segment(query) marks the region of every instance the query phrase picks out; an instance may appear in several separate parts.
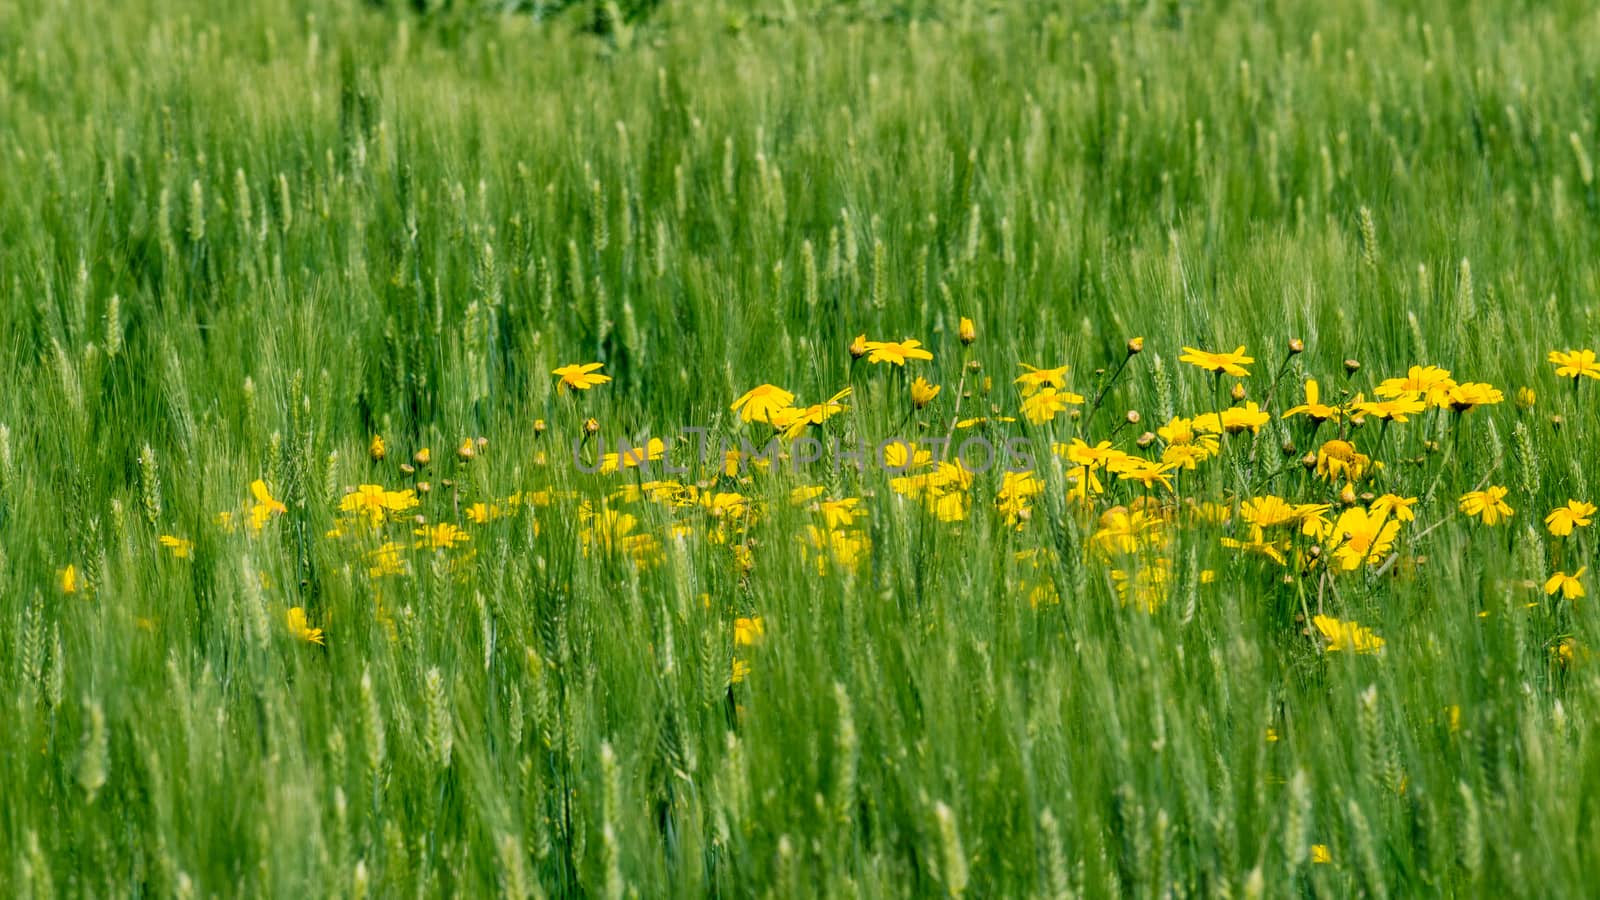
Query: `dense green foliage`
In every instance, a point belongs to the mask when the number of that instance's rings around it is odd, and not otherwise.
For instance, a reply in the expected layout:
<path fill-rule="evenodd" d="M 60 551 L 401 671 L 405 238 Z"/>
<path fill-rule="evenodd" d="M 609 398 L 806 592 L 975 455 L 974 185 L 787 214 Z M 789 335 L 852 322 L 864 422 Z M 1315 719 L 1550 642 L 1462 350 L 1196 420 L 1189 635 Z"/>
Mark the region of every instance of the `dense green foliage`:
<path fill-rule="evenodd" d="M 0 374 L 0 689 L 1 883 L 7 895 L 728 895 L 1589 894 L 1600 848 L 1589 832 L 1600 781 L 1600 666 L 1584 664 L 1600 625 L 1592 600 L 1550 599 L 1538 586 L 1593 559 L 1594 536 L 1551 537 L 1540 519 L 1570 498 L 1591 501 L 1598 382 L 1558 379 L 1545 354 L 1600 340 L 1600 106 L 1595 89 L 1600 16 L 1581 2 L 668 2 L 646 17 L 426 14 L 374 3 L 0 0 Z M 939 522 L 876 474 L 815 468 L 808 480 L 866 501 L 871 554 L 856 568 L 815 563 L 797 540 L 814 516 L 786 499 L 801 476 L 694 477 L 762 505 L 746 570 L 708 515 L 650 565 L 599 551 L 575 501 L 471 523 L 466 508 L 520 491 L 573 490 L 596 506 L 619 481 L 576 471 L 569 444 L 592 415 L 606 440 L 692 425 L 755 436 L 728 404 L 766 381 L 813 401 L 856 388 L 830 433 L 867 438 L 942 434 L 956 414 L 1017 416 L 1016 364 L 1070 365 L 1068 384 L 1104 404 L 1026 436 L 1117 441 L 1217 403 L 1212 377 L 1176 361 L 1181 345 L 1227 350 L 1242 343 L 1257 357 L 1250 397 L 1297 404 L 1304 375 L 1353 394 L 1424 363 L 1503 389 L 1506 403 L 1361 429 L 1355 442 L 1386 464 L 1371 488 L 1422 498 L 1389 563 L 1329 577 L 1222 547 L 1233 527 L 1189 528 L 1173 537 L 1171 593 L 1151 615 L 1124 604 L 1057 472 L 1022 530 L 994 513 L 994 479 L 979 484 L 967 522 Z M 1330 504 L 1340 489 L 1298 466 L 1323 437 L 1292 418 L 1230 440 L 1231 464 L 1185 474 L 1181 494 L 1234 506 L 1254 490 Z M 370 548 L 327 536 L 350 487 L 431 483 L 418 514 L 468 529 L 471 549 L 412 552 L 405 523 L 406 573 L 369 578 Z M 1304 613 L 1323 606 L 1384 636 L 1383 654 L 1327 653 Z M 924 340 L 936 358 L 902 371 L 850 359 L 856 334 Z M 1456 513 L 1456 497 L 1486 483 L 1507 485 L 1514 518 L 1492 528 Z M 259 478 L 284 505 L 260 531 L 217 524 Z M 559 393 L 553 368 L 597 360 L 613 382 Z M 903 398 L 914 374 L 944 386 L 924 413 Z M 736 644 L 734 619 L 760 616 L 766 632 L 754 647 Z M 325 631 L 320 646 L 284 627 L 292 607 Z M 1061 602 L 1030 604 L 1027 577 L 1051 582 Z M 1046 572 L 1020 572 L 1017 553 L 1045 546 Z M 424 446 L 434 461 L 412 476 L 398 466 Z M 634 508 L 657 532 L 679 512 Z M 1119 481 L 1096 510 L 1141 496 Z M 976 320 L 976 344 L 957 342 L 959 317 Z M 182 559 L 159 536 L 194 542 Z"/>

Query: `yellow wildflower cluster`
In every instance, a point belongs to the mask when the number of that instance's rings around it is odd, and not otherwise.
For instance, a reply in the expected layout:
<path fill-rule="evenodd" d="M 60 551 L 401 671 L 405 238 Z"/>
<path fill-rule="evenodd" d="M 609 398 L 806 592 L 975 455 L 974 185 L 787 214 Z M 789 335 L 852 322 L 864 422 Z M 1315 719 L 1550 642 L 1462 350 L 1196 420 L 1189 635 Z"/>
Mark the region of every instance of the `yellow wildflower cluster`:
<path fill-rule="evenodd" d="M 653 438 L 609 452 L 593 451 L 600 419 L 551 413 L 592 463 L 563 470 L 543 450 L 534 456 L 536 484 L 501 494 L 487 490 L 481 467 L 488 440 L 464 438 L 436 484 L 426 476 L 435 459 L 424 446 L 396 464 L 384 436 L 364 440 L 373 475 L 340 493 L 325 511 L 287 506 L 263 478 L 253 481 L 240 505 L 215 517 L 223 533 L 255 541 L 275 523 L 327 517 L 324 538 L 342 548 L 349 572 L 374 584 L 432 574 L 471 578 L 481 531 L 519 528 L 543 542 L 569 536 L 584 565 L 648 569 L 709 555 L 741 583 L 760 567 L 798 564 L 815 578 L 860 578 L 878 565 L 880 528 L 905 519 L 926 522 L 936 546 L 960 547 L 966 530 L 992 528 L 1011 534 L 1008 583 L 1033 610 L 1059 605 L 1071 570 L 1084 567 L 1119 605 L 1153 615 L 1219 581 L 1248 582 L 1265 591 L 1282 584 L 1320 650 L 1370 653 L 1385 645 L 1369 628 L 1326 611 L 1327 602 L 1344 603 L 1335 584 L 1411 574 L 1426 563 L 1424 540 L 1440 527 L 1497 527 L 1518 515 L 1511 487 L 1489 483 L 1494 468 L 1471 473 L 1453 454 L 1464 415 L 1503 402 L 1501 390 L 1424 364 L 1360 390 L 1350 379 L 1360 366 L 1347 361 L 1344 386 L 1332 396 L 1315 377 L 1287 378 L 1283 392 L 1301 401 L 1279 411 L 1279 382 L 1305 347 L 1297 341 L 1269 385 L 1257 392 L 1245 386 L 1257 361 L 1243 345 L 1227 353 L 1184 347 L 1178 359 L 1212 376 L 1189 385 L 1200 402 L 1140 434 L 1136 410 L 1110 425 L 1095 420 L 1110 398 L 1138 391 L 1119 381 L 1146 342 L 1130 339 L 1120 365 L 1099 370 L 1081 393 L 1070 388 L 1067 367 L 1014 362 L 1022 372 L 998 390 L 971 355 L 977 329 L 965 318 L 955 336 L 965 357 L 949 395 L 920 373 L 907 383 L 904 366 L 934 363 L 934 353 L 916 340 L 853 340 L 850 383 L 811 405 L 774 383 L 761 383 L 732 400 L 730 435 L 772 442 L 688 459 L 685 442 Z M 1576 542 L 1597 511 L 1593 503 L 1574 499 L 1543 517 L 1554 544 L 1550 566 L 1581 553 Z M 816 434 L 877 448 L 851 468 L 800 453 L 798 441 Z M 600 362 L 557 367 L 557 392 L 587 392 L 610 382 Z M 1584 598 L 1586 565 L 1548 572 L 1543 593 L 1568 603 Z M 1591 351 L 1551 352 L 1559 378 L 1600 378 Z M 325 643 L 306 608 L 295 604 L 284 614 L 289 634 L 308 643 Z M 732 625 L 736 647 L 753 648 L 766 632 L 762 617 L 742 614 Z M 193 560 L 196 541 L 166 533 L 156 543 L 172 560 Z M 85 593 L 88 579 L 76 564 L 57 570 L 62 594 Z M 979 464 L 953 438 L 984 441 L 990 456 Z M 730 682 L 743 683 L 753 666 L 748 653 L 735 657 Z M 1442 484 L 1479 477 L 1472 489 L 1440 497 Z M 535 438 L 552 426 L 536 421 Z"/>

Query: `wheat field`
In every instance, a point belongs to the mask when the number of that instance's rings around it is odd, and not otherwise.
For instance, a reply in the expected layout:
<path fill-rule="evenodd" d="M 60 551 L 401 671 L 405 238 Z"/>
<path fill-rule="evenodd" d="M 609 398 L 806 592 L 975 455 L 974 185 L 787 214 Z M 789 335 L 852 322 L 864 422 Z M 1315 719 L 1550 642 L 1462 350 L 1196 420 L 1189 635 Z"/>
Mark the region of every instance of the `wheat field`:
<path fill-rule="evenodd" d="M 13 897 L 1587 896 L 1600 853 L 1591 825 L 1600 777 L 1600 620 L 1591 597 L 1600 393 L 1600 122 L 1595 90 L 1600 14 L 1583 2 L 744 0 L 645 3 L 0 0 L 0 434 L 0 784 L 0 888 Z"/>

